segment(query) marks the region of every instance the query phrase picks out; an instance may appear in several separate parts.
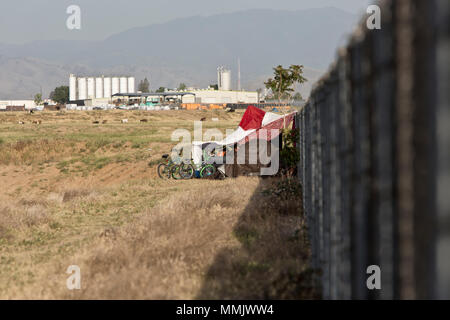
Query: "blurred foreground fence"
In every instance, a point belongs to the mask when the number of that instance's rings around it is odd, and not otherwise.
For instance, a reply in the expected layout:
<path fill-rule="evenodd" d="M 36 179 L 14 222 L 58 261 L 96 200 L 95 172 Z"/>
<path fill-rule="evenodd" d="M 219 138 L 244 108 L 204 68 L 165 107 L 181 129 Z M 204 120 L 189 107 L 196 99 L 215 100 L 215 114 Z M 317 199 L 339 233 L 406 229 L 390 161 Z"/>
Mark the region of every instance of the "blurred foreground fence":
<path fill-rule="evenodd" d="M 435 299 L 450 298 L 450 136 L 449 77 L 450 72 L 449 13 L 450 0 L 396 0 L 381 2 L 382 30 L 367 30 L 365 19 L 352 36 L 347 47 L 339 51 L 337 60 L 328 73 L 316 86 L 308 102 L 296 118 L 296 124 L 300 131 L 300 149 L 299 176 L 303 186 L 304 208 L 308 223 L 312 252 L 313 267 L 321 270 L 320 280 L 324 299 Z M 366 284 L 368 278 L 367 269 L 371 264 L 381 267 L 381 290 L 369 290 Z"/>

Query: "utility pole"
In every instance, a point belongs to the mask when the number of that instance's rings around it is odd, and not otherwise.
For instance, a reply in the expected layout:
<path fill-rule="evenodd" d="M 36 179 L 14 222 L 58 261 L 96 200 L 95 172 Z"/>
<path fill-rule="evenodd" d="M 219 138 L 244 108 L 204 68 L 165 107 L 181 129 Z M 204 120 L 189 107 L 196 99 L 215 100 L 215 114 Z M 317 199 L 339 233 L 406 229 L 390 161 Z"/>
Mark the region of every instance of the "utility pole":
<path fill-rule="evenodd" d="M 238 56 L 238 91 L 241 91 L 241 70 L 240 63 L 240 59 Z"/>

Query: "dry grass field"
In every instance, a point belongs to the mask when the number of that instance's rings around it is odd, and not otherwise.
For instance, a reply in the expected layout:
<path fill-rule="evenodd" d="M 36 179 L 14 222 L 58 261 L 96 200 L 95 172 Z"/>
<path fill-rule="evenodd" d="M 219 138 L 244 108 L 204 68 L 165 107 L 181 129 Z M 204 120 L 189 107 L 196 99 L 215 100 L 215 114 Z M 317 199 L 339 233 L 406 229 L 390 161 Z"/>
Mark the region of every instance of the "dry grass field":
<path fill-rule="evenodd" d="M 198 180 L 180 181 L 161 181 L 156 174 L 156 166 L 162 154 L 167 153 L 175 143 L 170 140 L 172 131 L 178 128 L 193 129 L 193 121 L 206 117 L 203 128 L 236 128 L 243 113 L 227 113 L 220 111 L 168 111 L 148 112 L 132 111 L 46 112 L 34 114 L 0 112 L 0 299 L 172 299 L 317 298 L 312 283 L 312 272 L 307 263 L 309 252 L 305 239 L 298 184 L 289 180 L 249 178 L 227 179 L 223 181 Z M 81 267 L 82 289 L 70 291 L 66 286 L 68 265 L 77 265 Z M 128 123 L 121 123 L 121 119 L 128 119 Z M 210 118 L 220 118 L 214 123 Z"/>

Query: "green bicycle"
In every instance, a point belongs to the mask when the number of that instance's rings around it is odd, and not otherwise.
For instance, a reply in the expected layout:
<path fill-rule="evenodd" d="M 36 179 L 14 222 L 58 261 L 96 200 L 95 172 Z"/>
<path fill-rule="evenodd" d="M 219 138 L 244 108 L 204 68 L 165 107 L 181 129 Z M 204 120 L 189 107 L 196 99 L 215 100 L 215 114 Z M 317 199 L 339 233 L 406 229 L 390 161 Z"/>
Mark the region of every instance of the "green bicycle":
<path fill-rule="evenodd" d="M 187 180 L 192 179 L 195 173 L 195 169 L 191 163 L 186 163 L 182 160 L 181 164 L 175 165 L 171 168 L 171 172 L 172 178 L 176 180 L 180 180 L 182 179 Z"/>
<path fill-rule="evenodd" d="M 170 179 L 172 175 L 172 169 L 175 165 L 175 163 L 170 159 L 168 154 L 165 154 L 161 157 L 167 161 L 159 164 L 157 168 L 158 176 L 162 179 Z"/>
<path fill-rule="evenodd" d="M 183 161 L 179 158 L 172 160 L 168 154 L 165 154 L 161 157 L 166 160 L 164 163 L 160 163 L 157 168 L 158 176 L 162 179 L 168 179 L 173 178 L 174 180 L 191 179 L 194 175 L 195 171 L 192 165 Z"/>
<path fill-rule="evenodd" d="M 210 154 L 208 154 L 207 149 L 203 149 L 203 161 L 199 171 L 199 174 L 200 178 L 204 179 L 209 178 L 213 178 L 215 175 L 217 170 L 215 165 L 214 165 L 212 160 L 214 156 Z"/>

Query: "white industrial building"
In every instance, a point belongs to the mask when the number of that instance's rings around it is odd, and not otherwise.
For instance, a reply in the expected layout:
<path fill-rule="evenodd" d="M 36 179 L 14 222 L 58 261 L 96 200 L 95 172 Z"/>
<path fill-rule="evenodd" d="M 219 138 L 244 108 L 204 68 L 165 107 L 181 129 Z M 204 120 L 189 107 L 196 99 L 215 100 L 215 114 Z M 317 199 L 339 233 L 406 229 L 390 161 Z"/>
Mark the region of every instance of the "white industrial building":
<path fill-rule="evenodd" d="M 218 90 L 214 90 L 213 88 L 205 89 L 194 89 L 192 88 L 188 91 L 194 95 L 183 96 L 182 101 L 184 103 L 192 103 L 215 104 L 235 104 L 242 103 L 244 104 L 259 103 L 259 95 L 257 92 L 241 91 L 233 91 L 231 83 L 231 70 L 221 66 L 217 68 L 218 86 Z"/>
<path fill-rule="evenodd" d="M 255 104 L 259 102 L 259 97 L 257 92 L 241 91 L 229 91 L 209 89 L 197 89 L 188 91 L 194 95 L 189 95 L 183 96 L 182 101 L 184 103 L 192 103 L 215 104 L 235 104 L 239 103 L 248 104 L 255 103 Z"/>
<path fill-rule="evenodd" d="M 35 104 L 34 100 L 0 100 L 0 110 L 4 110 L 9 106 L 22 106 L 26 109 L 32 109 L 36 108 L 36 104 Z"/>
<path fill-rule="evenodd" d="M 72 74 L 69 76 L 69 95 L 70 101 L 102 99 L 110 100 L 113 95 L 119 93 L 131 93 L 131 94 L 135 93 L 135 77 L 119 76 L 121 77 L 108 77 L 104 76 L 96 77 L 78 77 Z"/>
<path fill-rule="evenodd" d="M 120 76 L 108 77 L 104 76 L 96 77 L 78 77 L 71 74 L 69 80 L 69 94 L 71 102 L 84 101 L 83 105 L 88 106 L 109 106 L 119 99 L 127 101 L 133 100 L 141 103 L 148 98 L 148 93 L 136 93 L 135 88 L 135 77 Z M 259 102 L 259 95 L 257 92 L 242 91 L 232 91 L 232 82 L 231 71 L 227 68 L 221 66 L 217 68 L 217 88 L 200 89 L 190 88 L 186 91 L 177 93 L 176 91 L 167 91 L 159 97 L 160 102 L 164 100 L 168 94 L 175 98 L 183 103 L 208 104 L 251 104 Z M 158 93 L 151 94 L 152 101 L 157 100 Z"/>

